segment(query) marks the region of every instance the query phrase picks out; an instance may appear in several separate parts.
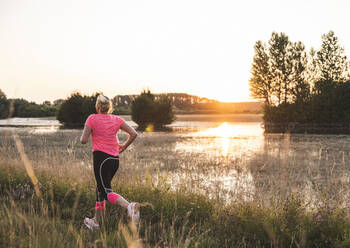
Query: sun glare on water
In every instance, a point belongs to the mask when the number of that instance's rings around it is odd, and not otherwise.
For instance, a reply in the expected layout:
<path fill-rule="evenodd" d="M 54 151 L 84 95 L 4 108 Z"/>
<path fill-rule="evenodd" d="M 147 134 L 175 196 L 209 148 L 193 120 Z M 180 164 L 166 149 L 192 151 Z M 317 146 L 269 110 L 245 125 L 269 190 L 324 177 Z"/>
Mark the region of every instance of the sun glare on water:
<path fill-rule="evenodd" d="M 204 131 L 207 135 L 211 136 L 220 137 L 221 139 L 221 143 L 222 155 L 226 156 L 228 153 L 230 142 L 229 138 L 232 137 L 233 137 L 239 134 L 237 128 L 232 127 L 234 126 L 229 125 L 225 122 L 218 127 Z"/>
<path fill-rule="evenodd" d="M 261 127 L 254 124 L 255 125 L 250 125 L 246 123 L 242 124 L 239 123 L 235 124 L 229 124 L 226 122 L 221 123 L 218 127 L 212 128 L 207 129 L 196 133 L 197 136 L 205 136 L 218 137 L 227 138 L 231 137 L 256 136 L 261 136 L 263 132 L 262 128 Z"/>
<path fill-rule="evenodd" d="M 49 134 L 56 133 L 58 130 L 58 128 L 53 126 L 49 127 L 47 127 L 35 128 L 29 132 L 32 134 Z"/>
<path fill-rule="evenodd" d="M 205 137 L 209 137 L 218 138 L 220 141 L 221 149 L 221 153 L 224 157 L 228 155 L 230 146 L 233 138 L 239 139 L 244 137 L 255 136 L 261 136 L 263 132 L 261 128 L 259 126 L 255 125 L 248 125 L 245 123 L 244 125 L 236 124 L 229 124 L 225 122 L 214 128 L 210 128 L 206 130 L 202 131 L 196 133 L 195 136 Z"/>
<path fill-rule="evenodd" d="M 262 149 L 264 140 L 263 131 L 259 123 L 242 123 L 224 122 L 217 125 L 219 126 L 204 129 L 197 132 L 191 132 L 181 141 L 176 144 L 175 151 L 184 152 L 194 159 L 193 163 L 203 164 L 206 168 L 203 172 L 199 168 L 196 172 L 196 180 L 203 183 L 208 188 L 214 187 L 219 187 L 226 192 L 242 192 L 238 195 L 246 200 L 251 200 L 255 192 L 254 179 L 247 165 L 252 158 Z M 177 172 L 173 174 L 169 173 L 172 183 L 187 181 L 188 175 L 184 173 Z M 183 163 L 185 167 L 189 168 L 193 171 L 191 164 Z M 229 197 L 225 200 L 230 201 Z"/>
<path fill-rule="evenodd" d="M 224 122 L 215 127 L 209 128 L 196 132 L 192 132 L 187 135 L 188 139 L 186 139 L 182 142 L 177 143 L 176 150 L 180 150 L 188 152 L 204 153 L 210 156 L 221 156 L 240 157 L 244 154 L 251 155 L 261 148 L 263 137 L 263 130 L 259 123 L 230 123 Z"/>

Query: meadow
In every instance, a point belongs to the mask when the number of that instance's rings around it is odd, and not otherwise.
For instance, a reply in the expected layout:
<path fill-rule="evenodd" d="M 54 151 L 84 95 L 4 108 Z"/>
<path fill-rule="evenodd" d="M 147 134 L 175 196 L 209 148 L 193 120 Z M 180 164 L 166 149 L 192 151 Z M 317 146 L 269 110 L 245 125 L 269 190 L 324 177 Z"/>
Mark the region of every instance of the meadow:
<path fill-rule="evenodd" d="M 121 155 L 119 171 L 113 181 L 113 188 L 127 199 L 142 202 L 140 225 L 136 228 L 128 225 L 126 213 L 117 207 L 107 204 L 106 220 L 100 232 L 91 233 L 81 222 L 85 216 L 92 216 L 94 211 L 95 183 L 92 168 L 91 145 L 81 145 L 78 141 L 82 130 L 42 128 L 0 128 L 0 208 L 0 247 L 350 247 L 350 220 L 349 216 L 350 190 L 349 185 L 350 135 L 295 135 L 287 134 L 265 135 L 257 122 L 244 122 L 240 118 L 235 121 L 223 118 L 222 122 L 212 122 L 208 119 L 191 119 L 191 125 L 184 126 L 185 119 L 179 120 L 180 125 L 167 132 L 142 132 L 130 148 Z M 13 135 L 17 136 L 40 184 L 40 197 L 36 194 L 31 180 L 26 170 Z M 118 139 L 125 140 L 126 136 L 121 133 Z M 202 122 L 202 126 L 192 124 L 196 121 Z"/>

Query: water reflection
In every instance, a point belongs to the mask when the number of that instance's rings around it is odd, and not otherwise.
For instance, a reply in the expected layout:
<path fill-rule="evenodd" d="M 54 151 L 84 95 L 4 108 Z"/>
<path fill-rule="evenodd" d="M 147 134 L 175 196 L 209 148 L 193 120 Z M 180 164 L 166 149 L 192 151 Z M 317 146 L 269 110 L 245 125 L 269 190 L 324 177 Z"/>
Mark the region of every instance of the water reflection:
<path fill-rule="evenodd" d="M 59 127 L 52 126 L 50 127 L 46 127 L 34 128 L 30 131 L 28 132 L 31 134 L 51 134 L 56 133 L 59 129 Z"/>
<path fill-rule="evenodd" d="M 248 137 L 255 137 L 254 140 L 258 137 L 262 138 L 263 131 L 259 124 L 255 123 L 251 123 L 249 124 L 245 123 L 241 123 L 229 124 L 226 121 L 217 127 L 204 130 L 193 134 L 194 136 L 199 137 L 215 137 L 218 145 L 221 149 L 221 155 L 226 156 L 228 155 L 229 151 L 233 149 L 235 145 L 243 145 L 238 139 L 245 139 Z M 253 152 L 255 150 L 260 148 L 261 142 L 259 144 L 254 144 L 253 150 L 249 149 Z M 252 144 L 248 142 L 246 145 L 251 146 Z"/>
<path fill-rule="evenodd" d="M 232 137 L 239 137 L 256 136 L 260 136 L 263 134 L 263 130 L 260 125 L 259 123 L 232 123 L 228 124 L 227 122 L 223 122 L 217 127 L 213 128 L 209 128 L 195 133 L 194 135 L 197 136 L 202 136 L 223 137 L 227 138 Z"/>
<path fill-rule="evenodd" d="M 213 197 L 220 197 L 220 199 L 233 200 L 239 199 L 246 200 L 255 199 L 267 204 L 270 200 L 286 198 L 292 192 L 300 193 L 308 203 L 310 207 L 317 207 L 321 198 L 329 201 L 347 205 L 350 201 L 350 170 L 348 166 L 350 159 L 350 135 L 341 136 L 327 135 L 296 135 L 286 134 L 264 135 L 259 123 L 223 123 L 215 127 L 209 128 L 181 135 L 175 146 L 175 152 L 181 155 L 180 169 L 171 173 L 180 179 L 179 184 L 188 184 L 195 190 L 204 191 Z"/>
<path fill-rule="evenodd" d="M 232 158 L 246 156 L 251 157 L 256 152 L 261 149 L 263 142 L 263 130 L 259 123 L 230 123 L 224 122 L 217 127 L 204 129 L 199 131 L 189 133 L 184 135 L 185 139 L 183 141 L 176 144 L 175 150 L 185 152 L 203 153 L 209 156 L 228 156 Z"/>
<path fill-rule="evenodd" d="M 263 131 L 259 123 L 230 123 L 224 122 L 215 127 L 207 128 L 194 132 L 190 132 L 186 134 L 182 134 L 183 139 L 178 141 L 175 146 L 175 151 L 181 154 L 189 160 L 181 164 L 181 170 L 169 174 L 171 183 L 182 184 L 185 182 L 194 189 L 200 191 L 204 191 L 213 198 L 218 198 L 228 201 L 240 199 L 243 200 L 253 200 L 255 192 L 255 185 L 254 178 L 248 165 L 254 155 L 263 149 L 264 140 Z"/>
<path fill-rule="evenodd" d="M 58 120 L 57 120 L 54 118 L 49 118 L 51 117 L 45 118 L 22 118 L 17 117 L 13 118 L 0 120 L 0 126 L 12 126 L 16 127 L 25 126 L 33 126 L 31 127 L 40 126 L 61 126 L 61 125 Z"/>

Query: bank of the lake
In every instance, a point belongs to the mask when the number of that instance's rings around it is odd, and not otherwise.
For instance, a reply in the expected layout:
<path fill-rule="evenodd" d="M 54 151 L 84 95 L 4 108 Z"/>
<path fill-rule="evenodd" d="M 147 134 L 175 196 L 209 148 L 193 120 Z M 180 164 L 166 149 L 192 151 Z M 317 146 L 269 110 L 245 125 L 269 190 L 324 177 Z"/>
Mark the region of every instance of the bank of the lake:
<path fill-rule="evenodd" d="M 263 126 L 266 133 L 285 133 L 306 134 L 350 134 L 350 123 L 310 123 L 288 122 L 264 122 Z"/>

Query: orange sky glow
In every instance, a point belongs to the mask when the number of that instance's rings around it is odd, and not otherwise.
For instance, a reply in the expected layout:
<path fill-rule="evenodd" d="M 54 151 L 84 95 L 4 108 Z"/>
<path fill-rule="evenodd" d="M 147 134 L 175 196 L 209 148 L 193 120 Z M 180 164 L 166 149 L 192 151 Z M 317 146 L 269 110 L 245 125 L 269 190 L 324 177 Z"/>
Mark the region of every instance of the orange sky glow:
<path fill-rule="evenodd" d="M 23 98 L 39 103 L 67 97 L 75 90 L 87 94 L 102 92 L 110 97 L 120 94 L 138 94 L 143 90 L 148 88 L 155 93 L 185 93 L 228 102 L 252 101 L 249 95 L 249 82 L 254 43 L 258 40 L 267 41 L 273 31 L 286 33 L 292 41 L 302 40 L 308 49 L 312 47 L 318 49 L 320 45 L 321 35 L 333 29 L 348 55 L 350 48 L 350 30 L 348 26 L 348 12 L 350 3 L 344 0 L 302 1 L 257 0 L 239 1 L 220 0 L 216 1 L 190 0 L 167 1 L 161 0 L 134 1 L 58 0 L 2 0 L 0 4 L 0 88 L 10 98 Z"/>

